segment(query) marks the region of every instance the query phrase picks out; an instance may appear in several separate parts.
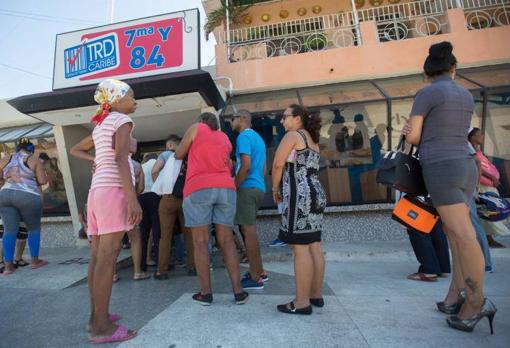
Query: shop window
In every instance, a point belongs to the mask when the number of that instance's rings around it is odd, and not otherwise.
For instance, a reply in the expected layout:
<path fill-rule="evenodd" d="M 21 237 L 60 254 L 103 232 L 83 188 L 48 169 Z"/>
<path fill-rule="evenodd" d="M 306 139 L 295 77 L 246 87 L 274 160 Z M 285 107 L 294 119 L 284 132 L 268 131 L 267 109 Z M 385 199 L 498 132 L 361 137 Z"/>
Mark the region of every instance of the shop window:
<path fill-rule="evenodd" d="M 488 104 L 487 117 L 485 127 L 485 135 L 484 152 L 491 160 L 495 164 L 499 171 L 501 176 L 500 180 L 501 184 L 499 188 L 501 194 L 506 197 L 510 196 L 510 89 L 501 92 L 488 95 Z"/>
<path fill-rule="evenodd" d="M 48 179 L 48 183 L 41 187 L 43 196 L 43 216 L 69 215 L 69 208 L 63 178 L 60 167 L 55 140 L 52 136 L 47 138 L 31 139 L 35 146 L 36 150 L 34 155 L 42 161 Z M 15 152 L 15 142 L 0 144 L 0 154 L 2 158 L 9 156 Z"/>

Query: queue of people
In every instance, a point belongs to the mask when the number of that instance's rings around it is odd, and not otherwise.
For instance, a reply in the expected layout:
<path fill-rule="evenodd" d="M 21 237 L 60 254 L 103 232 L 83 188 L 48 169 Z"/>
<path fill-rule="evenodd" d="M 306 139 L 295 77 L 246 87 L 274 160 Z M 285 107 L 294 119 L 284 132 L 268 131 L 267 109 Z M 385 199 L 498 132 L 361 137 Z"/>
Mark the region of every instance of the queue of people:
<path fill-rule="evenodd" d="M 221 250 L 232 288 L 234 304 L 241 305 L 248 301 L 249 293 L 245 290 L 262 289 L 270 279 L 263 266 L 256 226 L 257 213 L 265 193 L 266 153 L 264 141 L 251 127 L 252 118 L 249 110 L 239 110 L 232 117 L 232 128 L 238 132 L 234 162 L 231 156 L 234 147 L 221 129 L 217 116 L 206 112 L 180 137 L 172 135 L 167 139 L 166 150 L 157 157 L 150 155 L 141 166 L 130 158 L 136 151 L 136 142 L 133 138 L 134 120 L 127 115 L 135 113 L 137 105 L 133 89 L 122 81 L 107 79 L 98 85 L 93 99 L 100 105 L 92 119 L 94 131 L 69 151 L 74 156 L 92 163 L 93 173 L 84 219 L 90 243 L 88 282 L 90 293 L 90 318 L 86 327 L 92 343 L 110 343 L 133 339 L 137 332 L 117 323 L 122 317 L 109 311 L 109 307 L 116 262 L 123 236 L 127 233 L 131 241 L 136 280 L 149 279 L 147 268 L 154 254 L 157 267 L 153 277 L 158 280 L 168 279 L 170 252 L 176 221 L 183 235 L 188 275 L 198 275 L 199 291 L 192 296 L 193 301 L 206 306 L 213 304 L 213 286 L 210 273 L 210 232 L 214 229 L 217 246 Z M 419 147 L 425 184 L 441 221 L 427 239 L 414 230 L 408 232 L 422 267 L 409 279 L 433 281 L 452 272 L 450 287 L 443 301 L 436 304 L 439 311 L 449 315 L 446 320 L 451 328 L 471 332 L 481 319 L 488 318 L 492 334 L 496 307 L 484 294 L 484 273 L 493 269 L 479 236 L 484 229 L 477 219 L 474 201 L 477 184 L 483 190 L 494 190 L 500 180 L 479 148 L 483 139 L 476 129 L 470 130 L 474 104 L 471 94 L 454 81 L 457 62 L 450 42 L 431 45 L 424 67 L 425 75 L 433 82 L 417 93 L 408 123 L 402 132 L 407 142 Z M 314 307 L 323 307 L 325 303 L 322 294 L 325 270 L 325 261 L 321 246 L 326 194 L 319 180 L 321 118 L 301 105 L 292 104 L 285 110 L 281 121 L 285 134 L 276 151 L 271 170 L 273 200 L 281 212 L 281 227 L 275 245 L 289 245 L 293 251 L 296 293 L 291 301 L 276 306 L 277 311 L 288 314 L 311 315 Z M 44 267 L 47 263 L 39 258 L 41 208 L 40 187 L 47 180 L 41 163 L 33 155 L 33 145 L 26 139 L 20 139 L 16 154 L 0 161 L 4 183 L 0 193 L 0 215 L 5 227 L 3 246 L 5 263 L 4 276 L 14 272 L 14 252 L 20 220 L 27 226 L 32 268 Z M 235 225 L 239 227 L 246 249 L 249 271 L 241 277 L 240 264 L 234 233 Z M 497 226 L 489 225 L 493 233 L 507 233 Z M 474 156 L 468 148 L 466 134 L 475 150 Z M 451 267 L 448 255 L 448 244 L 452 254 Z"/>

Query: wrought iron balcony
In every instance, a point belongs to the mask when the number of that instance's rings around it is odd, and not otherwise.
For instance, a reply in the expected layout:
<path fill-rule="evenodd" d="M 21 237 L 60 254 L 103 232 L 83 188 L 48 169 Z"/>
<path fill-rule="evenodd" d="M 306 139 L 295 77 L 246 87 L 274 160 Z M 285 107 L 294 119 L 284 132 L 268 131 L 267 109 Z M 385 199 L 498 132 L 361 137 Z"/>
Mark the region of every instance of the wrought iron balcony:
<path fill-rule="evenodd" d="M 359 23 L 365 21 L 375 21 L 380 42 L 402 40 L 411 38 L 442 34 L 447 24 L 446 10 L 454 8 L 464 8 L 468 28 L 473 30 L 510 24 L 510 0 L 422 0 L 407 3 L 403 3 L 358 10 L 320 16 L 245 28 L 234 29 L 224 33 L 222 40 L 229 48 L 231 62 L 259 59 L 360 45 L 362 45 L 359 28 Z"/>

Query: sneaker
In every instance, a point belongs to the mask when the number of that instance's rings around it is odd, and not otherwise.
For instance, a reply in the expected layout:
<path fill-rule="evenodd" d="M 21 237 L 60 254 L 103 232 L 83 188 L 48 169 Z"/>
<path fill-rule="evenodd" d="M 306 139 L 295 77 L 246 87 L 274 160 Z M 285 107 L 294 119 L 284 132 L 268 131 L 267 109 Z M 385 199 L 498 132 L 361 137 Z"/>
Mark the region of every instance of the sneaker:
<path fill-rule="evenodd" d="M 204 306 L 210 306 L 213 300 L 213 296 L 210 292 L 210 294 L 201 294 L 200 292 L 198 293 L 193 295 L 192 298 L 194 301 Z"/>
<path fill-rule="evenodd" d="M 175 265 L 178 268 L 185 268 L 187 265 L 185 260 L 178 260 Z"/>
<path fill-rule="evenodd" d="M 261 278 L 257 281 L 256 281 L 250 278 L 252 277 L 249 277 L 242 279 L 241 284 L 243 289 L 248 290 L 260 290 L 264 289 L 264 284 Z"/>
<path fill-rule="evenodd" d="M 264 270 L 261 275 L 261 280 L 265 283 L 269 281 L 269 279 L 268 275 Z M 242 280 L 246 279 L 247 278 L 251 278 L 251 275 L 249 271 L 247 271 L 243 276 Z"/>
<path fill-rule="evenodd" d="M 492 266 L 486 266 L 485 268 L 485 272 L 492 273 L 494 273 L 494 270 Z"/>
<path fill-rule="evenodd" d="M 248 301 L 249 295 L 247 292 L 241 292 L 243 293 L 234 294 L 235 298 L 235 302 L 237 305 L 241 305 L 246 303 Z"/>
<path fill-rule="evenodd" d="M 277 238 L 278 239 L 273 240 L 269 245 L 271 247 L 278 247 L 285 246 L 286 244 L 286 243 L 282 241 Z"/>

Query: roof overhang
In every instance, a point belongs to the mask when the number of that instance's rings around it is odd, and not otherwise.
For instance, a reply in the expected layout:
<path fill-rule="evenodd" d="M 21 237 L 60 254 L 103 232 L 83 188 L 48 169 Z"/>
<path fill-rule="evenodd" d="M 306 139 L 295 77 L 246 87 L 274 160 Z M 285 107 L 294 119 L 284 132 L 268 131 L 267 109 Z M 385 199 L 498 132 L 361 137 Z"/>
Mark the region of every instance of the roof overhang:
<path fill-rule="evenodd" d="M 136 99 L 144 99 L 183 94 L 195 92 L 199 94 L 207 105 L 213 107 L 218 110 L 225 106 L 225 102 L 222 96 L 210 74 L 202 70 L 192 70 L 188 71 L 163 75 L 125 80 L 132 88 L 135 94 Z M 71 109 L 89 106 L 97 105 L 93 98 L 96 85 L 77 87 L 18 97 L 7 101 L 11 105 L 23 114 L 32 115 L 55 110 Z M 46 119 L 44 121 L 52 124 L 56 123 Z"/>

